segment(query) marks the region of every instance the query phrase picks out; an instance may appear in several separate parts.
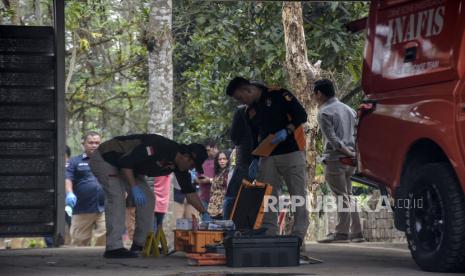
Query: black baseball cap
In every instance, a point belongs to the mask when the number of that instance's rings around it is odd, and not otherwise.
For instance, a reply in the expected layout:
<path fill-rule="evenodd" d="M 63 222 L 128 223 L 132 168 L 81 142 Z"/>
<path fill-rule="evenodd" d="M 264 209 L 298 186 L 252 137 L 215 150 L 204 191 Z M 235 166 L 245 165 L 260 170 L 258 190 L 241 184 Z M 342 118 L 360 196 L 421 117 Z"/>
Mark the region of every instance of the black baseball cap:
<path fill-rule="evenodd" d="M 189 154 L 192 158 L 194 162 L 195 168 L 198 173 L 202 174 L 204 173 L 203 168 L 202 166 L 204 162 L 208 157 L 207 151 L 205 147 L 205 146 L 202 145 L 197 143 L 192 143 L 186 146 Z"/>

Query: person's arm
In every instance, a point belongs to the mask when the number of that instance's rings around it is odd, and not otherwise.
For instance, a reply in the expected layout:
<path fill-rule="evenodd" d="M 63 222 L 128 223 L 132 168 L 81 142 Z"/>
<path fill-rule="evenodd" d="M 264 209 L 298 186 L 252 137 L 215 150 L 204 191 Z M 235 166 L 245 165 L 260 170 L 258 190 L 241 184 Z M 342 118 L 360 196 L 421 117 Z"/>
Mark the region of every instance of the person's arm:
<path fill-rule="evenodd" d="M 65 182 L 65 191 L 66 193 L 73 192 L 73 184 L 71 180 L 70 179 L 66 179 Z"/>
<path fill-rule="evenodd" d="M 136 179 L 135 178 L 133 169 L 129 168 L 121 168 L 122 172 L 125 178 L 130 185 L 130 187 L 137 185 Z"/>
<path fill-rule="evenodd" d="M 237 108 L 233 116 L 230 133 L 230 135 L 231 141 L 235 144 L 233 145 L 237 145 L 239 144 L 241 139 L 244 134 L 245 128 L 248 127 L 248 126 L 243 118 L 245 111 L 245 106 L 242 106 Z"/>
<path fill-rule="evenodd" d="M 307 114 L 304 107 L 302 105 L 294 95 L 290 92 L 286 90 L 283 91 L 282 97 L 283 105 L 284 105 L 290 120 L 290 123 L 285 127 L 290 130 L 291 133 L 298 127 L 302 124 L 306 123 L 308 115 Z"/>
<path fill-rule="evenodd" d="M 254 115 L 252 114 L 256 112 L 253 107 L 247 107 L 245 116 L 246 118 L 246 122 L 249 128 L 251 134 L 252 142 L 252 151 L 258 147 L 259 143 L 259 131 L 258 127 L 253 124 L 251 118 L 256 115 Z"/>
<path fill-rule="evenodd" d="M 353 157 L 355 156 L 354 152 L 350 151 L 337 136 L 334 130 L 334 127 L 331 119 L 329 115 L 328 114 L 320 113 L 322 114 L 318 114 L 317 119 L 319 125 L 322 133 L 326 140 L 330 143 L 333 148 L 334 149 L 349 157 Z"/>
<path fill-rule="evenodd" d="M 200 214 L 206 213 L 207 211 L 204 207 L 200 199 L 199 195 L 195 192 L 191 192 L 186 194 L 185 193 L 187 202 L 193 206 Z"/>
<path fill-rule="evenodd" d="M 155 151 L 153 147 L 140 144 L 131 151 L 122 156 L 118 161 L 119 166 L 124 177 L 130 186 L 132 194 L 133 199 L 136 206 L 143 206 L 146 202 L 146 198 L 144 193 L 141 188 L 137 184 L 134 172 L 134 167 L 138 164 L 148 160 L 151 156 L 155 155 Z"/>
<path fill-rule="evenodd" d="M 339 149 L 338 150 L 338 151 L 349 157 L 353 157 L 351 158 L 355 157 L 355 152 L 352 151 L 348 148 L 344 146 L 343 146 Z"/>
<path fill-rule="evenodd" d="M 66 163 L 66 173 L 65 178 L 66 176 L 65 183 L 65 191 L 66 193 L 71 192 L 73 192 L 73 185 L 75 169 L 75 160 L 76 159 L 72 158 Z"/>
<path fill-rule="evenodd" d="M 212 183 L 212 179 L 204 175 L 196 177 L 195 182 L 199 184 L 205 185 L 206 184 L 210 184 Z"/>
<path fill-rule="evenodd" d="M 75 169 L 75 163 L 73 158 L 69 163 L 67 163 L 66 169 L 65 190 L 66 197 L 65 198 L 65 204 L 70 206 L 73 207 L 76 205 L 77 199 L 73 191 L 73 185 Z"/>
<path fill-rule="evenodd" d="M 175 171 L 174 173 L 176 177 L 178 183 L 181 189 L 182 193 L 186 195 L 187 202 L 189 203 L 196 209 L 201 213 L 205 213 L 206 211 L 194 187 L 192 186 L 191 181 L 191 175 L 189 172 Z"/>
<path fill-rule="evenodd" d="M 140 187 L 137 183 L 135 178 L 133 169 L 127 168 L 121 168 L 124 177 L 130 185 L 133 199 L 134 199 L 134 203 L 138 206 L 142 206 L 145 205 L 146 201 L 146 197 L 144 193 Z"/>
<path fill-rule="evenodd" d="M 275 136 L 271 142 L 272 144 L 276 144 L 285 141 L 289 136 L 293 135 L 294 132 L 299 126 L 307 121 L 307 114 L 305 110 L 298 100 L 288 91 L 283 89 L 279 91 L 280 95 L 279 93 L 272 96 L 279 101 L 281 106 L 285 109 L 289 122 L 284 128 L 274 133 Z"/>
<path fill-rule="evenodd" d="M 134 179 L 132 171 L 137 165 L 148 161 L 159 160 L 163 160 L 174 161 L 176 155 L 178 151 L 177 145 L 175 142 L 158 135 L 146 135 L 148 137 L 142 138 L 144 139 L 140 144 L 136 146 L 130 151 L 126 153 L 118 159 L 118 167 L 122 169 L 124 174 L 131 185 L 132 185 Z M 132 169 L 125 172 L 124 173 L 124 169 Z"/>

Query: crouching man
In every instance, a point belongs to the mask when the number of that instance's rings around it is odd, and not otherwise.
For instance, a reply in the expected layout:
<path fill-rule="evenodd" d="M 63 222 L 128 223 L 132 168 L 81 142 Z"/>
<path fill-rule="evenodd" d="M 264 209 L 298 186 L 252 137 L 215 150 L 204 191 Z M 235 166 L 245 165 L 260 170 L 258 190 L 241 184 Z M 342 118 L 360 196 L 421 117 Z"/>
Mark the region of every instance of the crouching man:
<path fill-rule="evenodd" d="M 110 258 L 132 258 L 138 256 L 138 252 L 142 250 L 146 237 L 153 227 L 153 213 L 155 201 L 153 192 L 146 181 L 146 176 L 162 176 L 174 173 L 181 187 L 182 192 L 186 194 L 187 201 L 200 212 L 202 220 L 209 220 L 210 218 L 191 183 L 191 177 L 188 171 L 193 168 L 202 173 L 202 165 L 207 157 L 207 152 L 204 146 L 195 143 L 187 145 L 177 143 L 160 135 L 152 134 L 137 134 L 133 135 L 116 137 L 101 144 L 92 157 L 90 163 L 91 169 L 104 189 L 105 197 L 106 241 L 106 249 L 103 257 Z M 125 249 L 123 245 L 122 236 L 125 229 L 125 211 L 126 205 L 125 198 L 129 189 L 132 193 L 136 207 L 136 221 L 133 242 L 130 250 Z"/>

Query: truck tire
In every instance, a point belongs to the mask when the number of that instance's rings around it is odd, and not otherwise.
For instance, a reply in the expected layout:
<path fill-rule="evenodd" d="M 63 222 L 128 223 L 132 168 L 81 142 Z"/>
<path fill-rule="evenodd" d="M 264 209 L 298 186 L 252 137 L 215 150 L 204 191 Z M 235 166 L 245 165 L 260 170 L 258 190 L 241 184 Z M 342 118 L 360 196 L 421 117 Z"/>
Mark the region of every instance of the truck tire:
<path fill-rule="evenodd" d="M 421 167 L 412 175 L 410 183 L 412 188 L 409 194 L 409 208 L 406 208 L 405 218 L 407 227 L 405 232 L 413 259 L 422 270 L 440 272 L 460 272 L 465 271 L 465 195 L 451 167 L 446 163 L 431 163 Z"/>

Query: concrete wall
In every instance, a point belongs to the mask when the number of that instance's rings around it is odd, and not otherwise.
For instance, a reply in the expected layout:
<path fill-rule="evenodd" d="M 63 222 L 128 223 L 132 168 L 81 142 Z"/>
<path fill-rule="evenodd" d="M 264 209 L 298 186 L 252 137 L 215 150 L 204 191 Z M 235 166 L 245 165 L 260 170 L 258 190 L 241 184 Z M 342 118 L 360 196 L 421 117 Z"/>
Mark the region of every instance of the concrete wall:
<path fill-rule="evenodd" d="M 372 242 L 406 242 L 405 233 L 394 228 L 393 212 L 384 208 L 377 212 L 371 212 L 363 211 L 359 213 L 362 225 L 363 233 L 366 240 Z M 324 237 L 329 233 L 333 232 L 337 223 L 337 213 L 313 213 L 311 216 L 311 223 L 309 228 L 309 232 L 307 236 L 307 241 L 315 241 Z M 380 196 L 379 191 L 375 191 L 372 196 L 371 200 L 367 204 L 370 208 L 370 210 L 374 210 Z"/>

